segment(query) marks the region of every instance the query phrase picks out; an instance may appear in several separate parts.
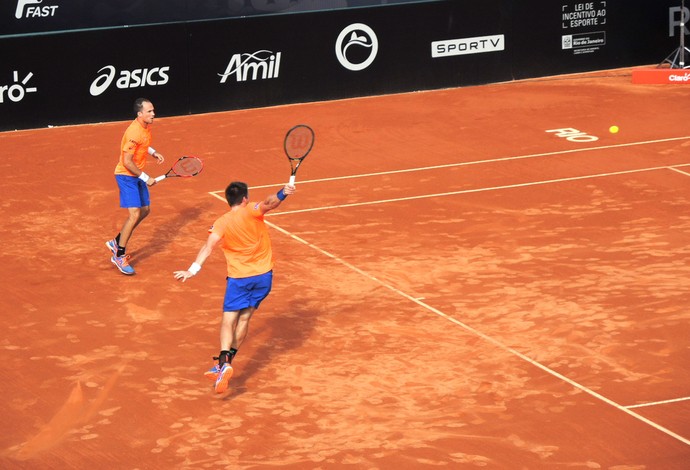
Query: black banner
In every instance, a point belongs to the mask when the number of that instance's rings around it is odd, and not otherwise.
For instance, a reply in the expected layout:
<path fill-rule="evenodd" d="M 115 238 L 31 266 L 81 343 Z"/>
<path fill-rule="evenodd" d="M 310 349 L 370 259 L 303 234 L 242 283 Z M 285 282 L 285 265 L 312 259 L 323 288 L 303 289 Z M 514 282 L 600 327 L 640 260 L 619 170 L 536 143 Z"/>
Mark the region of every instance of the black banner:
<path fill-rule="evenodd" d="M 425 2 L 440 0 L 3 0 L 0 4 L 0 36 L 111 27 L 129 26 L 213 19 L 234 18 L 272 14 L 299 13 L 314 11 L 376 6 L 385 4 Z"/>
<path fill-rule="evenodd" d="M 571 0 L 486 0 L 478 2 L 448 0 L 377 7 L 321 11 L 291 15 L 264 15 L 222 20 L 167 23 L 135 27 L 0 38 L 0 130 L 128 119 L 131 102 L 140 95 L 153 99 L 161 116 L 248 108 L 380 94 L 462 86 L 569 73 L 659 63 L 679 45 L 681 9 L 669 0 L 636 3 L 624 0 L 575 1 Z"/>
<path fill-rule="evenodd" d="M 4 0 L 0 4 L 0 36 L 9 35 L 64 31 L 84 29 L 173 22 L 186 20 L 187 0 L 9 0 Z"/>
<path fill-rule="evenodd" d="M 165 103 L 166 114 L 185 114 L 189 111 L 188 92 L 187 42 L 184 25 L 158 26 L 153 35 L 143 28 L 138 28 L 85 32 L 77 34 L 60 34 L 47 37 L 28 37 L 0 40 L 0 56 L 4 58 L 0 68 L 0 129 L 11 129 L 126 119 L 131 118 L 130 106 L 138 96 L 145 96 L 155 102 Z"/>

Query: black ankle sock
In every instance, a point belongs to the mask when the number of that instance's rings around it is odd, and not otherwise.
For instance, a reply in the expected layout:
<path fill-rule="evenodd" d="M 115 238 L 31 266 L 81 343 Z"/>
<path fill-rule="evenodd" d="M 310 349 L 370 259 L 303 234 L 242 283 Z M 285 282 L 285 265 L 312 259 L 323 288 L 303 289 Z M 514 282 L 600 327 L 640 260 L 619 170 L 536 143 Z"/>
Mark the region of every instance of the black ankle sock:
<path fill-rule="evenodd" d="M 232 359 L 232 357 L 230 351 L 225 350 L 221 350 L 218 359 L 219 363 L 219 367 L 221 367 L 226 363 L 230 363 Z"/>
<path fill-rule="evenodd" d="M 119 246 L 120 240 L 120 235 L 121 235 L 119 232 L 118 234 L 115 238 L 115 240 L 118 246 Z"/>
<path fill-rule="evenodd" d="M 121 257 L 125 255 L 125 251 L 126 251 L 125 247 L 121 246 L 119 246 L 117 252 L 116 256 L 119 257 Z"/>

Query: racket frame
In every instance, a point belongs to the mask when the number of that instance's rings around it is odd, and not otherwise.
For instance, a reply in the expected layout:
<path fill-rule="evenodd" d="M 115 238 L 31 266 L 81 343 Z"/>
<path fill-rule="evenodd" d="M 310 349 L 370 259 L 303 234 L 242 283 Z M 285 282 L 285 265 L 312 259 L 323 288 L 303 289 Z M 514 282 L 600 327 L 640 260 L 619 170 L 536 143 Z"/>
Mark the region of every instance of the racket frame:
<path fill-rule="evenodd" d="M 187 155 L 181 157 L 175 162 L 167 173 L 159 176 L 155 178 L 155 182 L 159 182 L 169 177 L 192 177 L 198 175 L 202 171 L 204 167 L 203 162 L 200 158 L 193 156 L 185 156 Z M 199 170 L 192 174 L 179 174 L 175 171 L 175 167 L 181 162 L 186 159 L 194 159 L 199 162 L 200 166 Z"/>
<path fill-rule="evenodd" d="M 290 185 L 294 184 L 297 170 L 303 161 L 311 151 L 313 147 L 315 139 L 315 134 L 312 128 L 305 124 L 298 124 L 289 129 L 286 134 L 284 141 L 284 150 L 291 166 L 291 175 L 289 181 Z M 292 134 L 297 129 L 301 129 L 303 128 L 308 130 L 311 138 L 310 143 L 304 154 L 299 157 L 291 156 L 290 152 L 288 149 L 288 141 Z"/>

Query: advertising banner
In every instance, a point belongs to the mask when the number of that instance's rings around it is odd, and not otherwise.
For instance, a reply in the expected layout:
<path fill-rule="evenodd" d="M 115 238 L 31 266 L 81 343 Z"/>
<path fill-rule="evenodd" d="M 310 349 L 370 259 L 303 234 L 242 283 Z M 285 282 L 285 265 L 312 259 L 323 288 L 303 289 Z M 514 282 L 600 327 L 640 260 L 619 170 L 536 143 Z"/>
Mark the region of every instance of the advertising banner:
<path fill-rule="evenodd" d="M 442 0 L 3 0 L 0 4 L 0 36 L 44 32 L 72 31 L 82 29 L 144 25 L 214 19 L 243 18 L 251 16 L 298 13 L 314 11 L 369 7 L 375 6 L 408 3 L 422 3 Z"/>
<path fill-rule="evenodd" d="M 10 35 L 65 31 L 132 25 L 153 24 L 186 20 L 185 14 L 187 0 L 3 0 L 0 4 L 0 37 Z"/>
<path fill-rule="evenodd" d="M 166 102 L 166 113 L 171 114 L 184 114 L 188 112 L 188 72 L 186 52 L 187 45 L 184 25 L 171 25 L 158 26 L 155 33 L 138 28 L 87 32 L 76 34 L 60 34 L 47 37 L 20 37 L 0 41 L 0 55 L 3 59 L 0 65 L 0 130 L 125 119 L 131 116 L 131 105 L 138 96 L 145 96 L 153 100 Z"/>
<path fill-rule="evenodd" d="M 690 12 L 669 0 L 648 1 L 604 0 L 484 0 L 480 2 L 441 0 L 435 1 L 288 14 L 262 15 L 218 20 L 175 22 L 60 33 L 0 36 L 0 130 L 124 119 L 123 112 L 137 96 L 149 97 L 168 115 L 239 109 L 391 93 L 474 85 L 552 75 L 659 63 L 679 45 L 682 23 L 690 20 Z M 50 1 L 16 0 L 26 14 L 28 6 L 51 7 Z M 181 0 L 173 1 L 160 18 L 174 18 Z"/>

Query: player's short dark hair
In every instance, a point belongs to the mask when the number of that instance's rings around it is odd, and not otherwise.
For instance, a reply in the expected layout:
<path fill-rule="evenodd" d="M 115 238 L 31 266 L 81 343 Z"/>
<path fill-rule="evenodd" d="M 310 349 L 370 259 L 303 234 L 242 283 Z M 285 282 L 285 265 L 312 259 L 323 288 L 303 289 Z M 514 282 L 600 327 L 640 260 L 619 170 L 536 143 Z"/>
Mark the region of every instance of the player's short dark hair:
<path fill-rule="evenodd" d="M 142 111 L 143 107 L 143 103 L 151 101 L 145 98 L 137 98 L 134 103 L 133 107 L 135 115 Z"/>
<path fill-rule="evenodd" d="M 231 182 L 227 187 L 225 191 L 225 196 L 228 203 L 231 207 L 242 203 L 243 198 L 248 197 L 248 187 L 246 183 L 240 182 Z"/>

